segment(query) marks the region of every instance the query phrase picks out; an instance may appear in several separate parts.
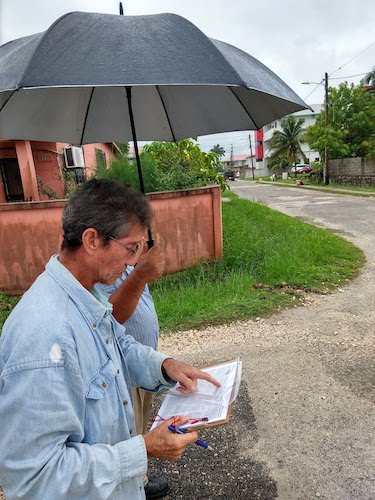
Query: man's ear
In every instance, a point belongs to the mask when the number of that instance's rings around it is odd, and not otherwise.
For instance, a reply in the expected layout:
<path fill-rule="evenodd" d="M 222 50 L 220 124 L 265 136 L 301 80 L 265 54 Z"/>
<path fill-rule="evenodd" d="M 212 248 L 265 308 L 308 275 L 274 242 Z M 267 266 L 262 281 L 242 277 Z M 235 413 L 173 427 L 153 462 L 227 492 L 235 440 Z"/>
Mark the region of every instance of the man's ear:
<path fill-rule="evenodd" d="M 103 246 L 103 242 L 102 238 L 97 230 L 93 228 L 87 228 L 82 234 L 82 244 L 85 250 L 89 255 L 93 255 L 97 249 L 101 248 Z"/>

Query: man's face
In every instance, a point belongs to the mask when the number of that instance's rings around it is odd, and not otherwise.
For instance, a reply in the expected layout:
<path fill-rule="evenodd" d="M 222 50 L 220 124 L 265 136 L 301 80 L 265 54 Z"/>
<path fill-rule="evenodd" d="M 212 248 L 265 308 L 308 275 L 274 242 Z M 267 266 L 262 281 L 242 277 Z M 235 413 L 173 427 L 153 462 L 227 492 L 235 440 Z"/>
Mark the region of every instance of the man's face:
<path fill-rule="evenodd" d="M 131 229 L 127 236 L 119 239 L 111 239 L 107 245 L 103 245 L 98 251 L 96 258 L 95 281 L 109 285 L 113 284 L 123 273 L 128 265 L 134 265 L 138 260 L 142 252 L 143 244 L 145 244 L 145 231 L 136 223 Z"/>

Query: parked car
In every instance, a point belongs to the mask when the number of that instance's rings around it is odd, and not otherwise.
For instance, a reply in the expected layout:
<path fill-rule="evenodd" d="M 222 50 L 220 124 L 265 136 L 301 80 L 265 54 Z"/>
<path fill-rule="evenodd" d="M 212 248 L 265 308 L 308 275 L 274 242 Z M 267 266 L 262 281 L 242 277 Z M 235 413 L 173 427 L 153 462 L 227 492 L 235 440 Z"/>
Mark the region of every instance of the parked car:
<path fill-rule="evenodd" d="M 224 179 L 234 181 L 235 179 L 235 175 L 233 171 L 232 171 L 229 170 L 224 172 Z"/>
<path fill-rule="evenodd" d="M 292 168 L 292 172 L 295 173 L 297 173 L 296 172 L 300 174 L 303 173 L 308 173 L 312 172 L 313 169 L 312 168 L 309 164 L 297 164 L 296 166 Z"/>

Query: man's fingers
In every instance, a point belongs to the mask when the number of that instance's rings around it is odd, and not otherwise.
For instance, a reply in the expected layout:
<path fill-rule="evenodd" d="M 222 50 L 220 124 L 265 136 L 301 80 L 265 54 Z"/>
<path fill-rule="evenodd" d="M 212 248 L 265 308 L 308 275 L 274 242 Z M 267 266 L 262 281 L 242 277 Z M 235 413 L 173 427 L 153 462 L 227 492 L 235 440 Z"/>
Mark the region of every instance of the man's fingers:
<path fill-rule="evenodd" d="M 179 378 L 180 387 L 176 389 L 183 394 L 191 392 L 193 392 L 196 390 L 197 384 L 196 380 L 194 380 L 188 377 L 183 374 L 182 373 L 180 377 Z"/>
<path fill-rule="evenodd" d="M 173 425 L 180 426 L 184 424 L 185 423 L 189 422 L 190 419 L 189 416 L 173 416 L 165 421 L 164 423 L 166 426 Z"/>
<path fill-rule="evenodd" d="M 190 389 L 189 389 L 185 387 L 181 386 L 176 389 L 176 390 L 182 394 L 187 394 L 195 391 L 196 385 L 194 388 Z"/>
<path fill-rule="evenodd" d="M 211 383 L 217 387 L 221 387 L 221 383 L 218 381 L 213 377 L 205 372 L 201 371 L 200 372 L 198 376 L 199 379 L 203 379 L 206 380 Z"/>

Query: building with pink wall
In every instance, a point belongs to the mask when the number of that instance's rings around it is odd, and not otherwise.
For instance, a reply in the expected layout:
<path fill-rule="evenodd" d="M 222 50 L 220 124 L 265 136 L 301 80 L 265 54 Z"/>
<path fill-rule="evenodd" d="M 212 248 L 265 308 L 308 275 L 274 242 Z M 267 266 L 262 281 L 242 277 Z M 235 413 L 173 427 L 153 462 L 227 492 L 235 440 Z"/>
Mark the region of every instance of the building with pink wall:
<path fill-rule="evenodd" d="M 41 201 L 49 199 L 48 192 L 53 192 L 63 199 L 66 195 L 63 180 L 64 175 L 67 171 L 64 151 L 69 145 L 65 143 L 28 141 L 16 141 L 0 140 L 0 203 L 28 201 Z M 97 143 L 83 146 L 84 168 L 69 168 L 79 181 L 83 175 L 90 177 L 96 164 L 97 154 L 101 155 L 108 163 L 114 156 L 112 144 Z"/>

